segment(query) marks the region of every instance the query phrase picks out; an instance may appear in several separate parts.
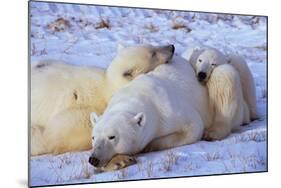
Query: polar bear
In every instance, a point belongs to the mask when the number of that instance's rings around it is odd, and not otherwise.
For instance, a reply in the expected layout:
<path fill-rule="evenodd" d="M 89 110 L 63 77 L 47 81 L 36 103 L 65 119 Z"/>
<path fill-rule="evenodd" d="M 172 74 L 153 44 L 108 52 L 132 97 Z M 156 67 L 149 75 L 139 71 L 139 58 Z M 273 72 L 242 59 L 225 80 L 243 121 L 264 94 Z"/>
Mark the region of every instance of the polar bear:
<path fill-rule="evenodd" d="M 90 112 L 103 113 L 111 96 L 120 88 L 124 86 L 138 75 L 149 72 L 159 65 L 168 63 L 172 57 L 174 52 L 174 45 L 161 46 L 138 45 L 125 48 L 119 47 L 117 55 L 106 70 L 97 67 L 79 66 L 70 65 L 65 63 L 52 61 L 44 61 L 33 65 L 31 69 L 31 155 L 37 155 L 49 153 L 57 154 L 72 151 L 86 150 L 91 148 L 91 135 L 92 129 L 90 125 Z"/>
<path fill-rule="evenodd" d="M 224 64 L 229 64 L 233 66 L 238 72 L 240 76 L 244 99 L 248 106 L 250 111 L 250 120 L 254 120 L 258 119 L 258 116 L 256 102 L 256 95 L 254 79 L 248 66 L 244 59 L 241 56 L 233 54 L 225 55 L 218 50 L 214 48 L 206 46 L 194 46 L 188 49 L 181 55 L 191 63 L 194 68 L 196 72 L 197 77 L 199 82 L 206 83 L 212 73 L 212 72 L 215 67 Z"/>
<path fill-rule="evenodd" d="M 250 70 L 245 60 L 241 56 L 233 54 L 229 54 L 227 57 L 228 59 L 228 63 L 237 69 L 240 76 L 240 77 L 243 93 L 243 95 L 244 99 L 248 106 L 250 111 L 250 119 L 253 121 L 259 119 L 259 116 L 257 111 L 256 98 L 256 92 L 254 79 Z"/>
<path fill-rule="evenodd" d="M 223 64 L 214 68 L 206 84 L 208 90 L 210 106 L 211 106 L 213 113 L 213 120 L 212 124 L 209 128 L 205 130 L 204 135 L 204 139 L 209 141 L 214 140 L 219 140 L 224 138 L 230 134 L 233 131 L 239 130 L 240 125 L 245 123 L 249 123 L 250 119 L 249 111 L 248 106 L 243 98 L 243 94 L 239 75 L 237 71 L 234 67 L 229 64 Z"/>
<path fill-rule="evenodd" d="M 182 58 L 174 56 L 171 64 L 164 64 L 159 66 L 149 73 L 144 75 L 140 75 L 127 85 L 115 93 L 104 113 L 99 117 L 94 113 L 91 114 L 91 120 L 95 125 L 93 132 L 93 151 L 88 161 L 94 166 L 99 168 L 104 166 L 117 154 L 132 155 L 144 151 L 153 151 L 165 149 L 193 143 L 201 139 L 203 134 L 204 129 L 210 125 L 212 115 L 209 108 L 206 88 L 199 83 L 196 78 L 195 73 L 191 65 Z"/>

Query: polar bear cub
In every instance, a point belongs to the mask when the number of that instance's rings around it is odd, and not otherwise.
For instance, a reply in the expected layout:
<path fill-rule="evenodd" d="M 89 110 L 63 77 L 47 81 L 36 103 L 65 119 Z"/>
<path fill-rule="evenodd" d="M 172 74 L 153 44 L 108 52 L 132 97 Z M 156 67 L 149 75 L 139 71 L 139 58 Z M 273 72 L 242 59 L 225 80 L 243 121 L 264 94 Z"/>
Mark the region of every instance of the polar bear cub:
<path fill-rule="evenodd" d="M 208 140 L 213 140 L 222 139 L 228 135 L 232 131 L 238 129 L 241 125 L 245 123 L 249 123 L 249 109 L 244 99 L 243 94 L 240 78 L 241 77 L 236 69 L 230 64 L 228 64 L 226 57 L 219 51 L 213 48 L 206 48 L 197 53 L 197 57 L 193 59 L 192 64 L 196 72 L 197 78 L 199 82 L 206 84 L 207 90 L 208 88 L 210 106 L 213 108 L 213 122 L 210 128 L 205 130 L 204 138 Z"/>
<path fill-rule="evenodd" d="M 197 77 L 199 82 L 205 83 L 207 82 L 212 72 L 215 67 L 224 64 L 229 64 L 233 66 L 238 72 L 240 76 L 241 84 L 243 92 L 243 97 L 249 108 L 250 112 L 250 119 L 253 120 L 258 119 L 257 107 L 256 106 L 256 95 L 254 79 L 248 66 L 244 59 L 240 56 L 233 54 L 225 55 L 218 50 L 207 46 L 194 46 L 187 49 L 182 55 L 186 59 L 191 63 L 194 68 L 196 72 Z"/>
<path fill-rule="evenodd" d="M 31 155 L 37 155 L 49 153 L 57 154 L 72 151 L 88 150 L 92 148 L 91 139 L 91 135 L 92 129 L 90 119 L 90 113 L 95 111 L 98 115 L 102 113 L 111 97 L 117 90 L 125 85 L 139 75 L 150 71 L 159 65 L 168 63 L 172 57 L 174 52 L 174 45 L 161 46 L 138 45 L 125 48 L 119 48 L 117 55 L 106 70 L 97 67 L 79 66 L 70 65 L 62 62 L 46 61 L 40 62 L 32 66 L 31 71 Z"/>
<path fill-rule="evenodd" d="M 249 123 L 249 111 L 248 106 L 243 99 L 243 95 L 241 87 L 240 77 L 238 73 L 235 68 L 228 64 L 223 64 L 214 68 L 206 84 L 208 90 L 210 106 L 212 107 L 213 113 L 213 120 L 212 124 L 209 128 L 205 130 L 204 139 L 209 140 L 219 140 L 224 138 L 229 135 L 233 131 L 238 130 L 240 126 L 244 123 Z"/>
<path fill-rule="evenodd" d="M 117 154 L 125 154 L 129 155 L 138 153 L 142 151 L 153 151 L 165 149 L 193 143 L 201 139 L 205 127 L 210 123 L 207 94 L 206 90 L 196 79 L 194 71 L 190 64 L 180 57 L 174 57 L 171 63 L 158 66 L 154 71 L 136 78 L 126 86 L 115 93 L 103 115 L 98 118 L 96 114 L 92 113 L 91 118 L 96 127 L 93 130 L 93 152 L 89 160 L 90 163 L 96 167 L 101 167 L 106 165 L 111 158 Z"/>

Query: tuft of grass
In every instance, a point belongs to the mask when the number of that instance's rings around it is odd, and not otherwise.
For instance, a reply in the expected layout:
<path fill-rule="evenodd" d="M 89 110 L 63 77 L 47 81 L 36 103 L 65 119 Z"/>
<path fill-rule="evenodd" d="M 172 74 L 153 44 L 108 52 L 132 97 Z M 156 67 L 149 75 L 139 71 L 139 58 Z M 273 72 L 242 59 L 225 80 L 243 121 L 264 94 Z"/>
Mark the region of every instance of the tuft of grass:
<path fill-rule="evenodd" d="M 36 55 L 37 51 L 36 47 L 34 43 L 32 43 L 31 50 L 31 54 L 32 56 Z"/>
<path fill-rule="evenodd" d="M 71 27 L 69 26 L 71 26 L 69 21 L 63 18 L 59 18 L 57 19 L 53 22 L 49 24 L 48 23 L 48 27 L 51 31 L 55 32 L 59 32 L 64 31 L 69 28 Z"/>
<path fill-rule="evenodd" d="M 215 152 L 213 153 L 207 153 L 203 155 L 203 158 L 207 161 L 214 161 L 222 158 L 221 154 L 219 152 Z"/>
<path fill-rule="evenodd" d="M 124 169 L 119 170 L 118 175 L 117 173 L 118 179 L 126 179 L 128 176 L 128 168 L 124 168 Z"/>
<path fill-rule="evenodd" d="M 254 47 L 256 48 L 263 51 L 267 51 L 267 45 L 265 44 L 263 45 L 258 45 Z"/>
<path fill-rule="evenodd" d="M 101 21 L 96 25 L 95 29 L 104 29 L 102 28 L 110 29 L 111 28 L 110 23 L 108 19 L 104 20 L 106 19 L 101 19 Z"/>
<path fill-rule="evenodd" d="M 200 168 L 200 165 L 195 162 L 191 160 L 190 161 L 189 160 L 185 166 L 184 166 L 186 170 L 190 171 L 195 170 Z"/>
<path fill-rule="evenodd" d="M 167 172 L 172 170 L 172 166 L 177 164 L 179 156 L 178 158 L 178 156 L 173 153 L 175 152 L 170 151 L 168 152 L 167 153 L 166 159 L 163 164 L 163 169 L 166 173 Z"/>
<path fill-rule="evenodd" d="M 266 137 L 265 139 L 265 135 L 261 134 L 260 134 L 257 132 L 250 132 L 247 134 L 241 135 L 237 141 L 238 142 L 246 142 L 250 141 L 261 142 L 265 141 Z"/>
<path fill-rule="evenodd" d="M 147 164 L 146 171 L 148 177 L 152 177 L 153 175 L 153 171 L 154 167 L 152 162 L 150 160 Z"/>
<path fill-rule="evenodd" d="M 159 28 L 153 24 L 151 23 L 147 25 L 145 25 L 145 29 L 149 30 L 151 32 L 158 32 L 159 30 Z"/>
<path fill-rule="evenodd" d="M 91 173 L 89 167 L 88 161 L 84 159 L 81 158 L 80 161 L 81 159 L 81 164 L 82 168 L 81 170 L 81 174 L 80 178 L 81 177 L 85 179 L 89 179 L 91 177 Z"/>
<path fill-rule="evenodd" d="M 190 32 L 193 30 L 187 26 L 187 25 L 179 23 L 174 22 L 172 26 L 172 29 L 176 30 L 180 29 L 184 29 L 186 32 Z"/>

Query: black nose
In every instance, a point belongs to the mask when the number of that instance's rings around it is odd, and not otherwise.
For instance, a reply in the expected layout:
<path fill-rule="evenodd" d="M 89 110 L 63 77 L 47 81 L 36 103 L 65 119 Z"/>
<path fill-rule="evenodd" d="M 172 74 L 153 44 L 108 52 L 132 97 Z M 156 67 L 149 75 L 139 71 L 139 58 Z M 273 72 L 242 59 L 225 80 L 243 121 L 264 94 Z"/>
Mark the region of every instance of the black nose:
<path fill-rule="evenodd" d="M 175 46 L 173 45 L 169 45 L 168 47 L 170 50 L 173 55 L 175 51 Z"/>
<path fill-rule="evenodd" d="M 165 50 L 166 50 L 171 53 L 171 55 L 172 57 L 175 51 L 175 46 L 171 44 L 169 45 L 167 45 L 162 48 Z"/>
<path fill-rule="evenodd" d="M 89 163 L 94 166 L 97 166 L 99 163 L 100 162 L 99 159 L 96 158 L 92 156 L 89 158 Z"/>
<path fill-rule="evenodd" d="M 197 76 L 198 76 L 198 80 L 201 81 L 203 81 L 206 77 L 207 76 L 205 72 L 199 72 Z"/>

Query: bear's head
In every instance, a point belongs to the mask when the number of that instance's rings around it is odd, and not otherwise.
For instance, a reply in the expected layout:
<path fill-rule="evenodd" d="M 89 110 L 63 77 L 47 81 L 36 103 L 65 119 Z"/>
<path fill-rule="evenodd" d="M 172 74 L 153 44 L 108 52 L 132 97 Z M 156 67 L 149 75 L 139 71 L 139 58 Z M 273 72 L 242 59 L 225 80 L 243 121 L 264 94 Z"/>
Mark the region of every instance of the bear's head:
<path fill-rule="evenodd" d="M 159 65 L 169 63 L 173 56 L 175 49 L 174 45 L 159 46 L 145 45 L 137 45 L 128 47 L 119 46 L 118 51 L 116 56 L 112 62 L 109 66 L 106 72 L 106 77 L 112 94 L 137 76 L 141 74 L 147 73 L 155 68 Z"/>
<path fill-rule="evenodd" d="M 146 116 L 141 112 L 136 114 L 132 114 L 127 112 L 119 112 L 111 113 L 110 116 L 104 115 L 102 117 L 98 117 L 94 112 L 91 115 L 92 124 L 95 124 L 95 128 L 93 129 L 92 136 L 93 152 L 89 159 L 89 163 L 96 167 L 102 167 L 106 165 L 115 155 L 120 154 L 126 154 L 128 155 L 137 153 L 141 151 L 144 147 L 145 143 L 140 142 L 140 140 L 143 140 L 144 133 L 144 129 L 146 124 Z"/>
<path fill-rule="evenodd" d="M 209 48 L 202 51 L 202 52 L 197 58 L 194 66 L 196 74 L 198 81 L 202 83 L 206 83 L 208 80 L 212 72 L 215 67 L 227 63 L 227 60 L 224 54 L 223 54 L 219 51 L 213 48 Z"/>

